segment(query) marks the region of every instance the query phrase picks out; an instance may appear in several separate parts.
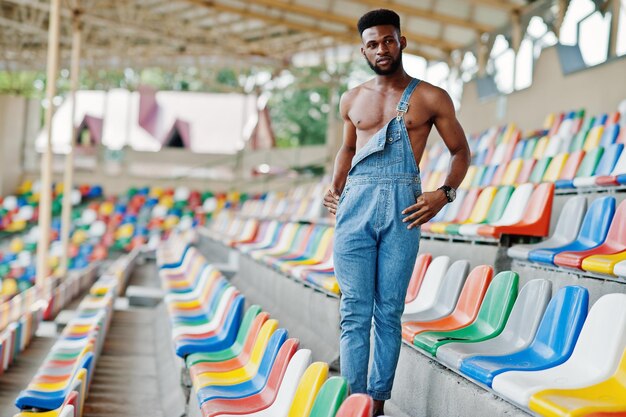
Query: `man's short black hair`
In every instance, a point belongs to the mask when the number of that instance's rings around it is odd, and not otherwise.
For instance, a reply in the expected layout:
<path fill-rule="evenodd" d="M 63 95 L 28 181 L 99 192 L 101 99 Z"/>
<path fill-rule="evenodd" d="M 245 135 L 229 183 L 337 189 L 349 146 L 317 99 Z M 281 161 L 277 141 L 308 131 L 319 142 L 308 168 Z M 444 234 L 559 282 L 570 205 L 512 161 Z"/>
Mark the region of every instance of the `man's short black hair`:
<path fill-rule="evenodd" d="M 361 36 L 363 31 L 369 28 L 374 26 L 385 25 L 393 25 L 400 33 L 400 19 L 399 15 L 395 12 L 391 10 L 387 9 L 376 9 L 368 12 L 362 16 L 359 20 L 357 24 L 358 30 Z"/>

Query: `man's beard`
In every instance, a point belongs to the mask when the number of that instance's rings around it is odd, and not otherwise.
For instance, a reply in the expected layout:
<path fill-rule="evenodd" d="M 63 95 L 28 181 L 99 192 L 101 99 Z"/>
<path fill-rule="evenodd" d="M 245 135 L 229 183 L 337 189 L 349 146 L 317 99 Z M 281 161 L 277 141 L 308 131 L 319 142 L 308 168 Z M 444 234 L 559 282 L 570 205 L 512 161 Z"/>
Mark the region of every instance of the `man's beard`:
<path fill-rule="evenodd" d="M 371 63 L 369 59 L 365 58 L 367 63 L 372 70 L 378 75 L 384 76 L 389 75 L 395 73 L 402 64 L 402 55 L 396 60 L 390 57 L 391 61 L 392 61 L 390 66 L 388 70 L 383 70 L 376 65 Z"/>

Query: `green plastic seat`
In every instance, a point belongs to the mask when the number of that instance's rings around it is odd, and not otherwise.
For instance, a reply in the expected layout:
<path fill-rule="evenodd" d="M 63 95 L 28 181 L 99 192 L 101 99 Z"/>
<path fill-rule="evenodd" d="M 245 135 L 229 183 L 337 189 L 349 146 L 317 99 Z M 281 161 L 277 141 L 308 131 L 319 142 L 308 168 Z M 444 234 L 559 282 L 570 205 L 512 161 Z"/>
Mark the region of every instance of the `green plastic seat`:
<path fill-rule="evenodd" d="M 470 216 L 464 223 L 468 224 L 483 223 L 498 191 L 496 187 L 492 186 L 488 186 L 482 190 L 472 209 Z M 445 227 L 445 234 L 458 235 L 460 228 L 463 224 L 450 224 Z"/>
<path fill-rule="evenodd" d="M 316 398 L 311 411 L 308 417 L 335 417 L 340 407 L 347 397 L 349 392 L 347 380 L 343 377 L 336 376 L 328 379 L 322 386 Z"/>
<path fill-rule="evenodd" d="M 234 358 L 240 354 L 248 335 L 252 323 L 256 317 L 261 311 L 261 307 L 257 305 L 252 305 L 246 312 L 244 316 L 235 341 L 233 345 L 223 350 L 212 352 L 208 352 L 192 353 L 186 357 L 186 364 L 188 368 L 198 363 L 205 362 L 222 362 Z"/>
<path fill-rule="evenodd" d="M 413 341 L 414 345 L 436 356 L 437 349 L 441 346 L 450 343 L 473 343 L 488 340 L 499 335 L 503 330 L 518 294 L 519 277 L 517 273 L 512 271 L 502 271 L 494 278 L 487 291 L 475 321 L 465 327 L 456 330 L 446 331 L 429 331 L 417 334 Z"/>
<path fill-rule="evenodd" d="M 595 122 L 595 117 L 592 116 L 587 118 L 584 122 L 579 131 L 574 138 L 570 146 L 569 152 L 579 151 L 583 149 L 586 139 L 591 128 Z"/>
<path fill-rule="evenodd" d="M 481 185 L 482 179 L 487 168 L 487 166 L 483 165 L 477 167 L 475 175 L 473 180 L 471 184 L 471 188 L 477 187 Z"/>
<path fill-rule="evenodd" d="M 506 208 L 511 196 L 515 190 L 515 186 L 501 186 L 498 190 L 490 206 L 486 216 L 482 221 L 475 223 L 461 225 L 458 230 L 458 233 L 462 235 L 477 235 L 478 228 L 483 224 L 489 224 L 497 222 L 502 216 Z"/>
<path fill-rule="evenodd" d="M 548 167 L 552 160 L 552 157 L 545 157 L 537 161 L 529 178 L 529 182 L 537 184 L 541 182 L 544 175 Z"/>
<path fill-rule="evenodd" d="M 585 177 L 590 177 L 594 175 L 595 171 L 600 160 L 604 152 L 604 148 L 598 147 L 588 151 L 582 161 L 577 171 L 575 176 L 576 178 Z"/>
<path fill-rule="evenodd" d="M 526 144 L 522 155 L 522 159 L 532 159 L 534 152 L 536 146 L 538 141 L 538 138 L 534 138 L 528 139 Z"/>

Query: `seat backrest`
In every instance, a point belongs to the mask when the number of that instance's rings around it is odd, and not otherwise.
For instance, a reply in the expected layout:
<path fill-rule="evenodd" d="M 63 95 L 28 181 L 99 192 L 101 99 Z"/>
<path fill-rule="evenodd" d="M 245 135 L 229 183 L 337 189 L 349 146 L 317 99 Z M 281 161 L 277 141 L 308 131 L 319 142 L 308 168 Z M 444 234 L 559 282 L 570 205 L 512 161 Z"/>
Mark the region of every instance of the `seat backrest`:
<path fill-rule="evenodd" d="M 626 199 L 619 204 L 616 210 L 614 215 L 606 238 L 606 242 L 614 245 L 617 247 L 622 247 L 626 246 Z"/>
<path fill-rule="evenodd" d="M 477 166 L 476 172 L 473 179 L 473 182 L 471 183 L 471 187 L 479 187 L 482 183 L 483 182 L 483 178 L 487 169 L 487 165 L 479 165 L 481 166 Z"/>
<path fill-rule="evenodd" d="M 565 242 L 571 242 L 575 240 L 579 233 L 583 219 L 587 210 L 587 199 L 583 196 L 575 196 L 568 199 L 564 205 L 560 214 L 554 231 L 553 236 L 563 240 Z"/>
<path fill-rule="evenodd" d="M 552 136 L 551 136 L 547 144 L 546 148 L 544 152 L 544 156 L 553 156 L 557 155 L 560 148 L 560 144 L 562 139 L 560 135 L 556 134 Z"/>
<path fill-rule="evenodd" d="M 269 383 L 270 377 L 275 385 L 282 377 L 282 374 L 285 372 L 289 362 L 298 349 L 299 343 L 299 339 L 291 338 L 284 341 L 288 332 L 284 331 L 284 336 L 279 334 L 279 331 L 285 329 L 279 329 L 272 337 L 272 342 L 276 341 L 277 352 L 274 351 L 274 346 L 269 346 L 261 362 L 257 374 L 253 377 Z M 279 343 L 281 338 L 283 343 Z"/>
<path fill-rule="evenodd" d="M 494 277 L 486 293 L 477 316 L 476 320 L 472 325 L 485 325 L 489 328 L 498 328 L 506 321 L 514 304 L 518 293 L 519 277 L 517 273 L 512 271 L 502 271 Z"/>
<path fill-rule="evenodd" d="M 474 268 L 467 277 L 459 298 L 452 315 L 466 318 L 475 317 L 483 300 L 488 287 L 489 287 L 493 276 L 493 268 L 488 265 L 481 265 Z"/>
<path fill-rule="evenodd" d="M 618 175 L 625 174 L 626 172 L 626 152 L 622 151 L 613 168 L 610 174 L 611 175 Z"/>
<path fill-rule="evenodd" d="M 604 148 L 598 147 L 587 151 L 576 173 L 576 177 L 587 177 L 592 176 L 595 172 L 599 162 L 604 152 Z"/>
<path fill-rule="evenodd" d="M 549 182 L 554 182 L 558 179 L 563 168 L 566 162 L 570 155 L 566 153 L 562 153 L 552 158 L 552 159 L 543 176 L 542 181 Z"/>
<path fill-rule="evenodd" d="M 497 170 L 499 165 L 489 165 L 484 172 L 480 183 L 479 186 L 486 187 L 491 184 L 492 181 L 496 171 Z"/>
<path fill-rule="evenodd" d="M 536 159 L 540 159 L 546 157 L 545 152 L 549 140 L 549 136 L 542 136 L 537 142 L 532 157 Z"/>
<path fill-rule="evenodd" d="M 530 176 L 529 181 L 533 183 L 539 183 L 541 182 L 548 167 L 551 163 L 553 157 L 546 157 L 538 160 L 535 164 Z"/>
<path fill-rule="evenodd" d="M 502 216 L 508 203 L 511 196 L 515 188 L 509 185 L 510 186 L 503 186 L 498 189 L 496 194 L 490 206 L 484 221 L 489 224 L 493 223 L 499 220 Z"/>
<path fill-rule="evenodd" d="M 534 150 L 537 144 L 538 140 L 538 138 L 530 138 L 525 141 L 526 143 L 522 157 L 524 159 L 536 159 L 538 158 L 533 158 Z"/>
<path fill-rule="evenodd" d="M 459 190 L 465 190 L 469 189 L 472 183 L 477 171 L 477 166 L 475 165 L 470 165 L 468 168 L 466 175 L 463 180 L 458 189 L 457 194 Z"/>
<path fill-rule="evenodd" d="M 608 115 L 604 114 L 600 118 L 596 119 L 594 126 L 590 130 L 585 141 L 583 148 L 586 151 L 599 147 L 600 141 L 604 132 L 604 124 Z"/>
<path fill-rule="evenodd" d="M 581 150 L 583 149 L 585 141 L 590 130 L 592 126 L 595 122 L 595 117 L 591 116 L 587 116 L 581 127 L 579 131 L 576 135 L 570 147 L 570 152 Z"/>
<path fill-rule="evenodd" d="M 598 164 L 594 173 L 595 176 L 609 175 L 612 171 L 615 165 L 622 153 L 624 145 L 622 144 L 612 144 L 604 148 L 604 153 Z"/>
<path fill-rule="evenodd" d="M 465 260 L 456 260 L 449 268 L 445 276 L 437 294 L 435 304 L 441 311 L 445 311 L 445 314 L 450 314 L 453 310 L 458 300 L 462 288 L 468 274 L 470 266 L 469 261 Z"/>
<path fill-rule="evenodd" d="M 599 146 L 605 147 L 614 144 L 620 132 L 620 125 L 613 121 L 606 126 L 605 126 L 600 142 Z"/>
<path fill-rule="evenodd" d="M 567 286 L 560 289 L 550 301 L 547 307 L 538 329 L 535 337 L 528 349 L 541 351 L 543 355 L 547 355 L 559 357 L 564 355 L 569 356 L 574 346 L 587 315 L 589 299 L 588 289 L 580 286 Z"/>
<path fill-rule="evenodd" d="M 585 151 L 579 150 L 571 153 L 560 175 L 559 174 L 559 179 L 564 180 L 570 180 L 574 178 L 579 167 L 585 155 Z"/>
<path fill-rule="evenodd" d="M 516 223 L 521 220 L 534 188 L 533 183 L 525 183 L 516 187 L 509 199 L 504 211 L 498 220 L 494 222 L 488 222 L 494 225 L 510 225 Z"/>
<path fill-rule="evenodd" d="M 532 159 L 523 160 L 523 163 L 519 173 L 515 181 L 516 184 L 520 184 L 525 183 L 530 181 L 530 177 L 534 169 L 535 165 L 537 161 L 531 158 Z"/>
<path fill-rule="evenodd" d="M 271 338 L 274 333 L 278 330 L 284 330 L 282 329 L 278 329 L 278 321 L 274 319 L 268 319 L 263 325 L 255 341 L 254 345 L 250 354 L 250 362 L 259 364 L 261 360 L 264 353 L 267 348 Z M 286 337 L 286 331 L 284 333 L 285 337 Z"/>
<path fill-rule="evenodd" d="M 612 377 L 616 379 L 622 386 L 625 390 L 626 388 L 626 349 L 623 350 L 622 356 L 617 368 L 614 373 Z"/>
<path fill-rule="evenodd" d="M 311 363 L 311 359 L 312 355 L 310 349 L 299 349 L 293 356 L 290 361 L 277 393 L 276 397 L 269 409 L 264 410 L 258 413 L 268 417 L 273 417 L 272 412 L 277 412 L 273 415 L 280 415 L 277 410 L 284 410 L 283 413 L 288 410 L 298 387 L 298 383 Z"/>
<path fill-rule="evenodd" d="M 507 162 L 503 162 L 498 165 L 498 166 L 492 178 L 491 177 L 491 182 L 487 185 L 497 186 L 501 184 L 502 180 L 503 177 L 508 167 L 509 163 Z"/>
<path fill-rule="evenodd" d="M 349 390 L 346 378 L 339 376 L 335 376 L 328 379 L 322 386 L 316 398 L 311 411 L 308 417 L 335 417 L 336 414 L 341 405 L 348 395 Z"/>
<path fill-rule="evenodd" d="M 471 188 L 468 192 L 463 202 L 463 204 L 459 210 L 457 215 L 453 222 L 460 223 L 465 221 L 470 215 L 473 208 L 476 203 L 476 201 L 481 190 L 477 188 Z"/>
<path fill-rule="evenodd" d="M 445 275 L 450 263 L 450 258 L 447 256 L 439 256 L 434 258 L 428 267 L 417 295 L 408 305 L 413 305 L 420 306 L 420 308 L 426 308 L 431 306 L 435 303 L 436 296 L 442 284 Z"/>
<path fill-rule="evenodd" d="M 536 333 L 546 308 L 550 300 L 552 287 L 550 281 L 543 279 L 532 279 L 525 285 L 521 289 L 513 307 L 505 327 L 501 335 L 503 341 L 506 340 L 513 346 L 525 346 L 532 340 Z"/>
<path fill-rule="evenodd" d="M 349 396 L 339 409 L 335 417 L 371 417 L 373 412 L 373 399 L 369 395 L 356 393 Z"/>
<path fill-rule="evenodd" d="M 287 417 L 308 417 L 312 408 L 315 399 L 321 387 L 328 376 L 328 372 L 329 368 L 327 363 L 322 362 L 315 362 L 309 366 L 300 380 Z"/>
<path fill-rule="evenodd" d="M 546 214 L 549 226 L 549 217 L 551 212 L 554 193 L 554 183 L 542 183 L 535 188 L 529 199 L 529 203 L 525 211 L 525 215 L 522 221 L 525 224 L 533 224 L 537 222 Z M 547 232 L 547 226 L 546 228 L 546 234 Z"/>
<path fill-rule="evenodd" d="M 610 225 L 615 212 L 615 198 L 610 196 L 596 198 L 591 204 L 583 220 L 577 240 L 581 242 L 598 244 L 604 242 Z"/>
<path fill-rule="evenodd" d="M 520 140 L 516 145 L 512 155 L 513 160 L 522 158 L 524 152 L 524 148 L 528 141 L 524 140 Z"/>
<path fill-rule="evenodd" d="M 497 187 L 490 186 L 483 189 L 475 203 L 467 222 L 472 223 L 480 223 L 484 221 L 487 215 L 489 208 L 491 205 L 497 192 Z"/>
<path fill-rule="evenodd" d="M 523 165 L 523 160 L 518 158 L 512 160 L 508 165 L 500 183 L 503 185 L 514 185 L 519 175 Z"/>
<path fill-rule="evenodd" d="M 468 192 L 466 189 L 458 189 L 457 192 L 456 199 L 452 203 L 448 204 L 448 208 L 443 219 L 444 222 L 450 222 L 454 220 L 457 216 L 461 207 L 465 203 L 465 198 Z"/>
<path fill-rule="evenodd" d="M 421 286 L 428 267 L 432 261 L 432 255 L 429 253 L 424 253 L 417 256 L 416 260 L 405 298 L 405 304 L 415 299 L 418 293 Z"/>
<path fill-rule="evenodd" d="M 582 369 L 595 369 L 601 374 L 612 374 L 617 367 L 626 346 L 626 294 L 620 293 L 613 293 L 602 296 L 593 304 L 585 321 L 571 356 L 568 361 L 582 365 Z"/>

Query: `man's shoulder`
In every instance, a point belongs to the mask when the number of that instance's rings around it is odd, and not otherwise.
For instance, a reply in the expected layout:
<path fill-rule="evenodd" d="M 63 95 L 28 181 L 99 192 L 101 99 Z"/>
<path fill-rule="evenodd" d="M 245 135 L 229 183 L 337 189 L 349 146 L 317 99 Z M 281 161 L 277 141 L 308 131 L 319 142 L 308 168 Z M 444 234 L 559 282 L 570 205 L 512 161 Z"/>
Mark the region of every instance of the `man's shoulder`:
<path fill-rule="evenodd" d="M 344 100 L 346 100 L 350 101 L 357 97 L 359 94 L 365 90 L 370 89 L 371 80 L 360 84 L 344 92 L 343 95 Z"/>

